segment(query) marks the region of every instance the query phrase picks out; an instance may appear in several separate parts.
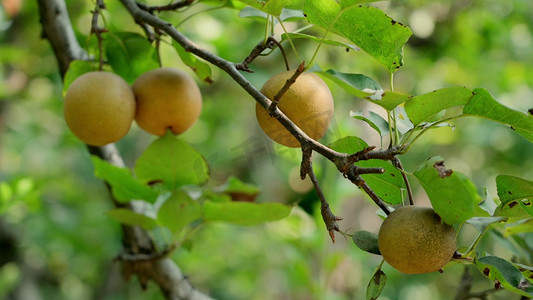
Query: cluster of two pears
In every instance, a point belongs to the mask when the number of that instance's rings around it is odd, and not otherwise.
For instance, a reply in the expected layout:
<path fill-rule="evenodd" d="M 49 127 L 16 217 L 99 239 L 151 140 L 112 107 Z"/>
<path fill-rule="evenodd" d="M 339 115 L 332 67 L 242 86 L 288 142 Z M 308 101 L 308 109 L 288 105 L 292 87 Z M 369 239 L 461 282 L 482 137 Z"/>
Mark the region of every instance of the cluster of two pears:
<path fill-rule="evenodd" d="M 87 144 L 94 146 L 101 146 L 121 140 L 129 131 L 134 119 L 141 128 L 150 133 L 161 136 L 169 129 L 175 134 L 181 133 L 188 129 L 199 117 L 202 106 L 202 98 L 200 90 L 192 78 L 183 71 L 173 68 L 159 68 L 140 75 L 131 86 L 119 76 L 111 72 L 99 71 L 86 73 L 77 78 L 71 85 L 67 91 L 64 103 L 64 114 L 67 125 L 78 138 Z"/>

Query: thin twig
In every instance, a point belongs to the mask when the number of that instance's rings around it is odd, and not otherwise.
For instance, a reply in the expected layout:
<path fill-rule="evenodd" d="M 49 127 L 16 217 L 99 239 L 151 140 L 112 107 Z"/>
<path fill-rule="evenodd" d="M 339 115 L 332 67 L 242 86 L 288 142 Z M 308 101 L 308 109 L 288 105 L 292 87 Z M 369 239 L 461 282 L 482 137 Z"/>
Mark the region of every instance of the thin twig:
<path fill-rule="evenodd" d="M 135 262 L 136 261 L 156 261 L 165 258 L 169 255 L 175 250 L 176 250 L 177 246 L 176 244 L 173 244 L 158 253 L 152 253 L 148 254 L 140 253 L 132 254 L 123 252 L 116 257 L 116 260 L 125 261 Z"/>
<path fill-rule="evenodd" d="M 409 205 L 414 205 L 414 199 L 410 183 L 405 172 L 403 168 L 403 166 L 400 160 L 396 155 L 392 160 L 393 165 L 399 170 L 405 183 L 409 201 Z"/>
<path fill-rule="evenodd" d="M 193 0 L 179 0 L 172 3 L 165 5 L 153 6 L 149 6 L 143 3 L 138 2 L 136 3 L 138 7 L 152 14 L 155 11 L 159 12 L 164 11 L 171 11 L 176 10 L 190 5 L 195 1 Z"/>
<path fill-rule="evenodd" d="M 320 186 L 313 169 L 312 164 L 311 155 L 312 157 L 312 150 L 308 149 L 304 146 L 302 149 L 303 156 L 302 160 L 301 175 L 303 180 L 305 178 L 305 174 L 309 175 L 315 189 L 318 197 L 321 203 L 321 214 L 324 222 L 329 233 L 331 239 L 334 244 L 335 242 L 335 238 L 334 231 L 340 232 L 337 222 L 338 221 L 342 220 L 342 218 L 338 217 L 333 214 Z"/>
<path fill-rule="evenodd" d="M 363 178 L 359 175 L 355 169 L 356 168 L 350 168 L 350 169 L 347 175 L 349 180 L 353 183 L 358 186 L 366 192 L 375 203 L 377 205 L 381 208 L 382 211 L 388 215 L 390 214 L 390 210 L 389 209 L 385 203 L 370 187 Z"/>
<path fill-rule="evenodd" d="M 100 14 L 101 10 L 107 9 L 106 8 L 106 7 L 103 1 L 104 0 L 97 0 L 95 8 L 93 12 L 92 20 L 91 25 L 91 33 L 95 34 L 97 38 L 99 55 L 99 70 L 101 71 L 103 68 L 103 38 L 102 34 L 108 31 L 106 30 L 108 29 L 103 28 L 98 25 L 98 21 Z"/>
<path fill-rule="evenodd" d="M 273 98 L 271 104 L 268 109 L 269 114 L 273 115 L 272 114 L 273 111 L 276 110 L 278 104 L 283 96 L 296 81 L 298 77 L 302 74 L 305 69 L 305 61 L 303 61 L 299 66 L 292 76 L 288 79 L 284 85 Z"/>
<path fill-rule="evenodd" d="M 268 49 L 272 49 L 276 46 L 279 48 L 282 54 L 287 70 L 291 70 L 290 69 L 287 58 L 284 50 L 281 44 L 273 37 L 269 36 L 266 40 L 261 40 L 252 50 L 242 63 L 236 64 L 235 63 L 235 67 L 239 70 L 244 71 L 249 73 L 253 73 L 253 70 L 249 69 L 249 64 L 259 56 L 261 55 L 264 50 Z"/>

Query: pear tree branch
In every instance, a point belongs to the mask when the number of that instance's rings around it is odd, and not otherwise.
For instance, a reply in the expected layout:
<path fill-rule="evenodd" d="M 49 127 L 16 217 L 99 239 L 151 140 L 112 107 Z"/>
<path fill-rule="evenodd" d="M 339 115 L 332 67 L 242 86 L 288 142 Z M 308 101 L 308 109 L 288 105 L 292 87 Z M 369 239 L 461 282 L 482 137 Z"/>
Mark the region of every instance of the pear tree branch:
<path fill-rule="evenodd" d="M 360 175 L 370 173 L 382 173 L 385 171 L 380 168 L 361 168 L 354 165 L 354 162 L 372 159 L 393 160 L 396 155 L 400 153 L 401 147 L 392 147 L 388 149 L 378 150 L 371 148 L 352 154 L 340 153 L 312 139 L 296 125 L 276 106 L 272 106 L 273 102 L 264 95 L 243 76 L 239 71 L 245 71 L 242 63 L 235 63 L 224 59 L 205 49 L 199 47 L 179 31 L 171 24 L 161 19 L 148 11 L 141 9 L 134 0 L 120 0 L 132 16 L 135 22 L 139 24 L 146 24 L 165 33 L 182 46 L 185 50 L 210 63 L 223 71 L 228 75 L 250 95 L 258 103 L 270 112 L 270 115 L 279 121 L 301 144 L 304 152 L 307 151 L 316 152 L 332 162 L 343 175 L 356 185 L 365 191 L 370 197 L 384 212 L 388 214 L 389 210 L 385 203 L 368 185 Z M 326 223 L 330 227 L 333 225 Z"/>

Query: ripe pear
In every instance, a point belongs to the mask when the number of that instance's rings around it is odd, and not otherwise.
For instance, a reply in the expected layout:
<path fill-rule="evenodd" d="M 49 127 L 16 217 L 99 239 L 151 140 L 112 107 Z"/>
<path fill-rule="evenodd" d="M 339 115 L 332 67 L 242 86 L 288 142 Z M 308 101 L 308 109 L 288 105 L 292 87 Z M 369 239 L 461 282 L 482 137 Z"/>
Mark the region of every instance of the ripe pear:
<path fill-rule="evenodd" d="M 327 85 L 320 77 L 313 73 L 302 73 L 281 98 L 278 107 L 285 115 L 310 137 L 315 140 L 319 140 L 326 132 L 332 120 L 334 108 L 333 97 Z M 282 125 L 274 118 L 270 116 L 266 109 L 258 103 L 256 105 L 256 116 L 259 124 L 262 129 L 271 139 L 280 144 L 293 148 L 300 147 L 298 140 Z M 273 76 L 262 87 L 261 92 L 267 97 L 272 100 L 278 92 L 293 75 L 295 71 L 288 71 Z"/>
<path fill-rule="evenodd" d="M 159 68 L 145 73 L 138 77 L 133 84 L 133 89 L 137 103 L 137 108 L 135 119 L 138 125 L 146 131 L 155 135 L 162 136 L 169 129 L 175 134 L 179 134 L 185 131 L 193 125 L 199 117 L 202 109 L 202 98 L 200 90 L 194 80 L 186 73 L 178 69 L 172 68 Z"/>
<path fill-rule="evenodd" d="M 450 261 L 455 251 L 456 245 L 455 233 L 453 227 L 442 222 L 441 218 L 436 214 L 432 208 L 411 206 L 405 206 L 394 210 L 385 220 L 381 226 L 378 236 L 378 243 L 380 251 L 383 257 L 391 266 L 404 273 L 409 274 L 417 274 L 433 272 L 439 270 Z"/>
<path fill-rule="evenodd" d="M 64 103 L 64 115 L 67 125 L 78 138 L 87 144 L 95 146 L 102 146 L 119 140 L 129 132 L 135 113 L 136 105 L 134 95 L 129 84 L 119 76 L 113 73 L 102 71 L 91 72 L 86 73 L 75 79 L 67 90 Z"/>

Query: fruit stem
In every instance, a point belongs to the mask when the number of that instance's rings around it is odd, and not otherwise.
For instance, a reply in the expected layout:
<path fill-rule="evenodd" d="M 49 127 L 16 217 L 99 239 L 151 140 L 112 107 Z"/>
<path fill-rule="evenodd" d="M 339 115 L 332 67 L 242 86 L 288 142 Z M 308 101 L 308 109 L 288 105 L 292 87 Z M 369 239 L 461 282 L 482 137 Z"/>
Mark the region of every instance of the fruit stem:
<path fill-rule="evenodd" d="M 97 0 L 96 3 L 92 18 L 91 27 L 91 33 L 95 34 L 97 38 L 99 55 L 99 65 L 98 70 L 102 71 L 103 69 L 103 40 L 102 33 L 108 32 L 107 31 L 107 29 L 103 28 L 98 25 L 98 20 L 102 10 L 106 8 L 104 3 L 103 0 Z"/>
<path fill-rule="evenodd" d="M 305 61 L 299 65 L 299 66 L 292 76 L 288 79 L 284 85 L 273 98 L 271 103 L 268 109 L 269 114 L 272 115 L 272 113 L 276 108 L 284 94 L 286 93 L 292 84 L 294 84 L 298 77 L 302 74 L 305 69 Z"/>

